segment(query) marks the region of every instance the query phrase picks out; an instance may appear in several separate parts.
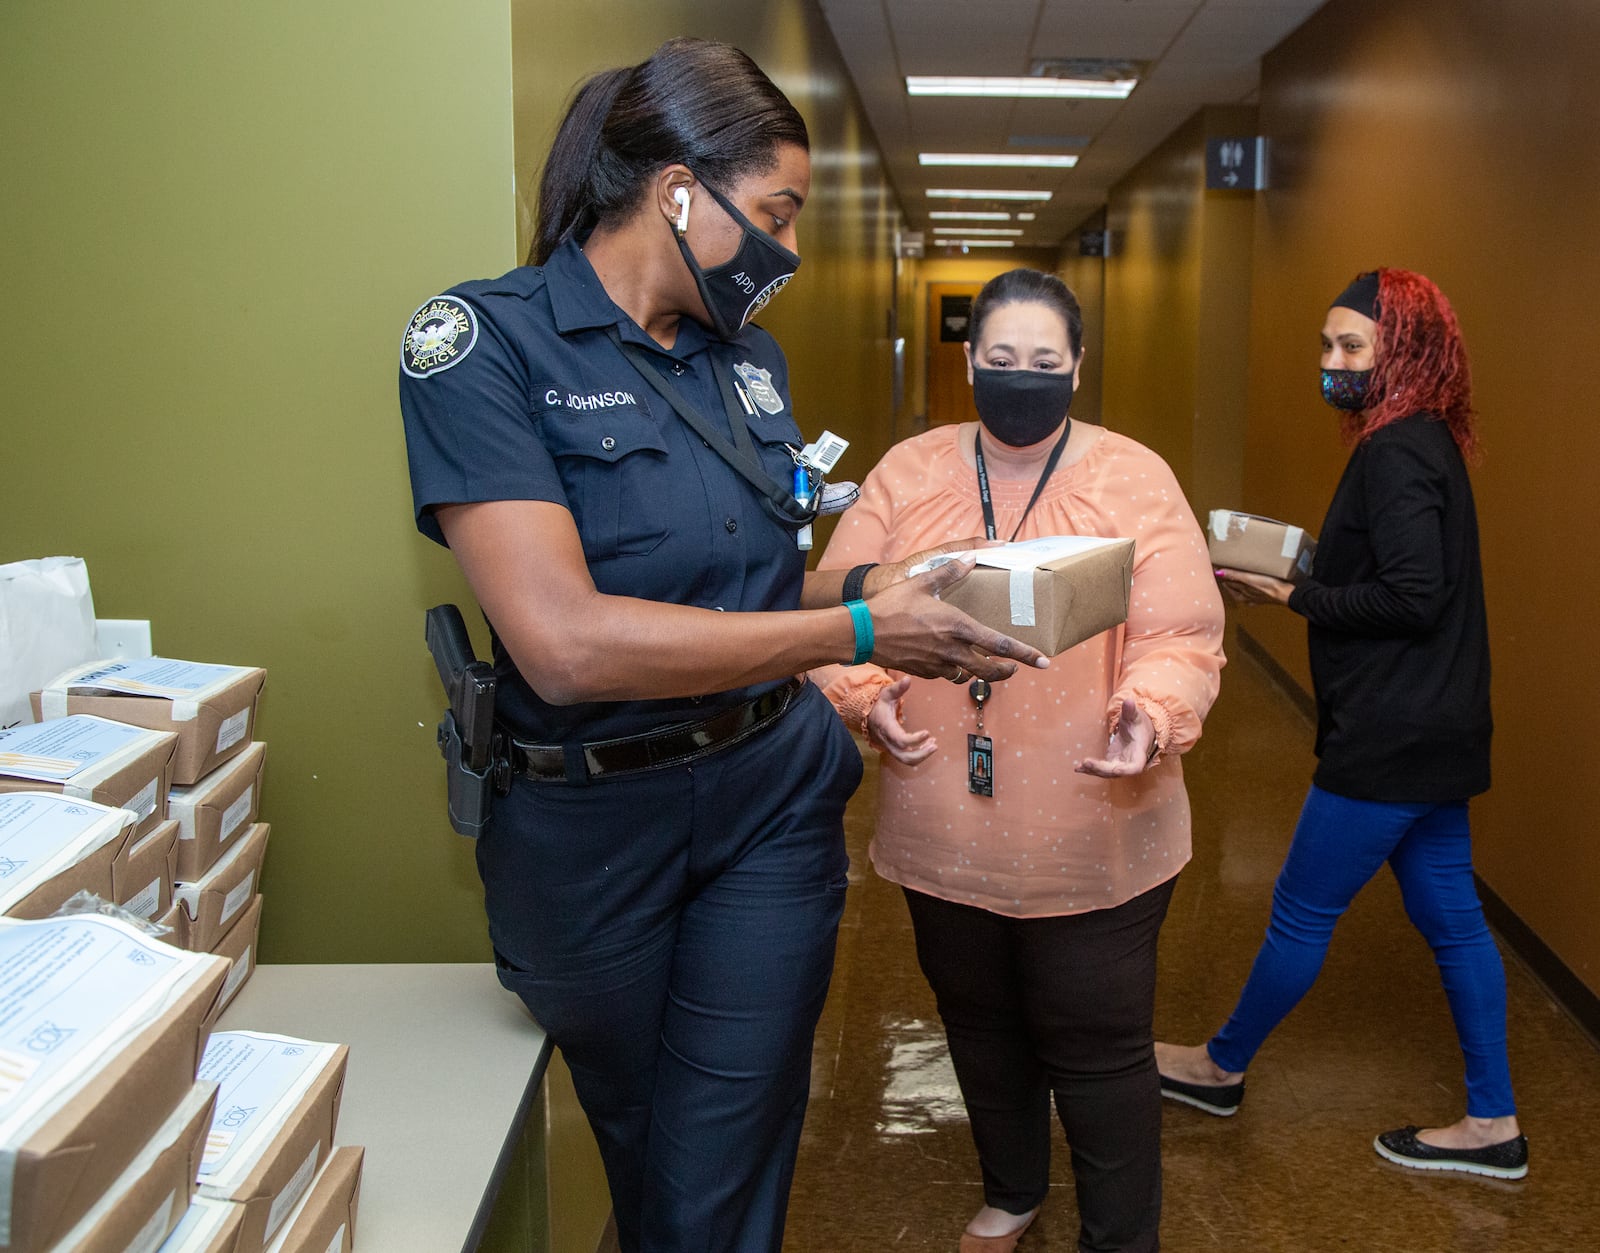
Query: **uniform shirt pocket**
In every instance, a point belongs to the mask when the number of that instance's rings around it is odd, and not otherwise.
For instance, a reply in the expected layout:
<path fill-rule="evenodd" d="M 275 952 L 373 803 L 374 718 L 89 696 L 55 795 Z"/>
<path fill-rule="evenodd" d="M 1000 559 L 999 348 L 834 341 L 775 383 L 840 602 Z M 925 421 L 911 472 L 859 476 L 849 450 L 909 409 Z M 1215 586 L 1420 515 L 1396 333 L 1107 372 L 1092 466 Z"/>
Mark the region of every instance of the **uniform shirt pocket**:
<path fill-rule="evenodd" d="M 651 415 L 637 408 L 618 407 L 586 412 L 562 408 L 547 409 L 536 415 L 545 445 L 556 462 L 588 561 L 649 554 L 669 533 L 670 480 L 666 442 Z"/>

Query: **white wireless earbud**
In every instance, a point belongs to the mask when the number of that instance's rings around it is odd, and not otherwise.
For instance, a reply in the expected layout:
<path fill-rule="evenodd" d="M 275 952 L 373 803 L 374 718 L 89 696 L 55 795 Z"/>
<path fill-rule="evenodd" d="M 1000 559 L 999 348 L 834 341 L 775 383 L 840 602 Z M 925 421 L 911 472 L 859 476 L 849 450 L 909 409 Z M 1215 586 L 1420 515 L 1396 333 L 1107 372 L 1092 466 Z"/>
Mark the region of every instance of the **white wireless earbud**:
<path fill-rule="evenodd" d="M 673 197 L 680 207 L 675 226 L 676 231 L 681 235 L 686 231 L 690 206 L 690 194 L 686 188 L 680 187 L 673 192 Z"/>

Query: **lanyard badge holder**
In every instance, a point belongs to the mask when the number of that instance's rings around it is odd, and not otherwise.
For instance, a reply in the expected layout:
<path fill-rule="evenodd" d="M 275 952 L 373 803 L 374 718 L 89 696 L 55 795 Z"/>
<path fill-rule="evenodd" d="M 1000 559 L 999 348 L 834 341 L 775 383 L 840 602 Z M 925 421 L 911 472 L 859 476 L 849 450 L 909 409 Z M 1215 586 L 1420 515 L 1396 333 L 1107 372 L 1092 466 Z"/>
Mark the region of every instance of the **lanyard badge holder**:
<path fill-rule="evenodd" d="M 969 792 L 976 795 L 993 797 L 993 739 L 984 734 L 984 706 L 992 693 L 991 684 L 980 678 L 974 678 L 967 689 L 976 708 L 976 723 L 977 733 L 968 735 Z"/>
<path fill-rule="evenodd" d="M 794 459 L 793 488 L 796 502 L 804 509 L 817 513 L 831 513 L 843 511 L 860 493 L 853 484 L 835 485 L 848 491 L 849 498 L 841 504 L 836 490 L 826 483 L 826 477 L 849 446 L 849 442 L 825 429 L 821 436 L 801 450 L 788 449 Z M 797 545 L 803 552 L 813 548 L 813 527 L 808 521 L 797 533 Z"/>

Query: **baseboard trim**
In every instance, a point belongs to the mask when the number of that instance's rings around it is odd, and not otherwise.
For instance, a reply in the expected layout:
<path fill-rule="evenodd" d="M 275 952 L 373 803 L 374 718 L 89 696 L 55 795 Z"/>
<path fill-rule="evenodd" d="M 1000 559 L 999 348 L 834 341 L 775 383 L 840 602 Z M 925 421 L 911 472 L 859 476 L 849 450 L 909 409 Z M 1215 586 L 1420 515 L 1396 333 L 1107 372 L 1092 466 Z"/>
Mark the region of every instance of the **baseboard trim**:
<path fill-rule="evenodd" d="M 1263 669 L 1267 675 L 1285 694 L 1306 718 L 1314 723 L 1316 718 L 1315 699 L 1273 655 L 1241 625 L 1236 628 L 1240 650 Z"/>
<path fill-rule="evenodd" d="M 1596 1046 L 1600 1049 L 1600 998 L 1476 872 L 1474 876 L 1487 921 L 1498 934 L 1506 946 L 1543 988 L 1555 1004 L 1565 1012 Z"/>

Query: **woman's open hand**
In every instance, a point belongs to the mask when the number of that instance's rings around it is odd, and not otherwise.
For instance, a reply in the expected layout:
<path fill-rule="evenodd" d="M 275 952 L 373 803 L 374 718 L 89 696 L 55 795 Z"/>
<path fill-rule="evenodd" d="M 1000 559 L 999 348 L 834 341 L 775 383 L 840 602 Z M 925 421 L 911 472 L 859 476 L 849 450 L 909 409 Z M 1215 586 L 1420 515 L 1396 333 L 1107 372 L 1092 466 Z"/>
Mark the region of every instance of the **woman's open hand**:
<path fill-rule="evenodd" d="M 1140 774 L 1148 767 L 1154 755 L 1156 740 L 1155 725 L 1132 698 L 1124 698 L 1117 729 L 1110 737 L 1105 758 L 1084 760 L 1075 767 L 1076 772 L 1107 778 L 1131 777 Z"/>
<path fill-rule="evenodd" d="M 1222 594 L 1230 604 L 1275 604 L 1286 605 L 1294 588 L 1292 583 L 1264 575 L 1219 568 L 1215 571 Z"/>
<path fill-rule="evenodd" d="M 929 758 L 937 749 L 937 744 L 928 730 L 909 731 L 905 726 L 898 705 L 911 683 L 910 676 L 904 676 L 880 691 L 866 721 L 868 739 L 903 765 L 914 766 Z"/>

